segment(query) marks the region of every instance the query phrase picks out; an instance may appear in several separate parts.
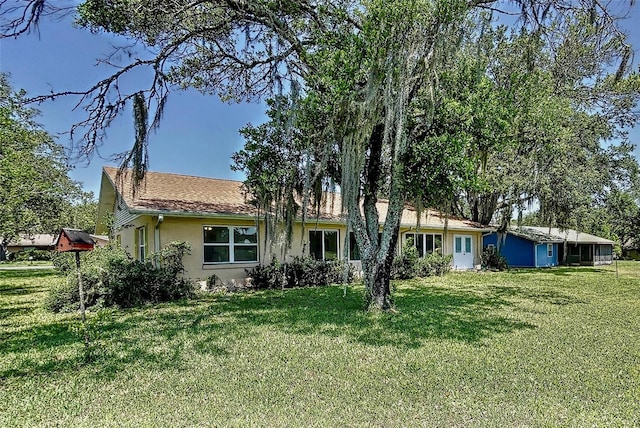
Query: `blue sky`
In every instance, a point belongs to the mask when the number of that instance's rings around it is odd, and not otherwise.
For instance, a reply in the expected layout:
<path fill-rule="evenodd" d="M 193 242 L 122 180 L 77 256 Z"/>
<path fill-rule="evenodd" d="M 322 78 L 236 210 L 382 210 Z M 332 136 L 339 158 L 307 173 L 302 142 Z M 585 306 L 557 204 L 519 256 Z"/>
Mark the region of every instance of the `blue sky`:
<path fill-rule="evenodd" d="M 230 155 L 241 148 L 244 142 L 237 131 L 248 123 L 259 124 L 265 120 L 264 107 L 261 103 L 247 104 L 225 104 L 213 96 L 204 96 L 192 90 L 174 92 L 170 96 L 161 126 L 149 139 L 150 170 L 242 180 L 244 175 L 230 170 Z M 85 30 L 72 27 L 70 23 L 43 21 L 38 35 L 34 33 L 14 39 L 0 39 L 0 71 L 11 74 L 11 82 L 14 89 L 24 88 L 31 96 L 54 91 L 83 90 L 111 73 L 108 67 L 96 65 L 96 60 L 110 53 L 112 46 L 122 44 L 123 40 L 102 34 L 92 34 Z M 91 160 L 76 162 L 70 177 L 82 183 L 85 190 L 98 194 L 101 167 L 116 164 L 108 159 L 114 154 L 126 150 L 134 140 L 131 112 L 124 114 L 107 132 L 105 144 Z M 63 133 L 84 117 L 81 109 L 73 110 L 78 98 L 65 97 L 38 106 L 42 113 L 38 120 L 50 134 L 58 136 L 58 142 L 67 146 L 69 139 Z M 634 63 L 637 69 L 640 58 L 640 5 L 635 5 L 622 25 L 628 32 L 636 53 Z M 631 141 L 636 144 L 635 156 L 640 159 L 640 131 L 637 127 L 631 134 Z M 612 0 L 626 6 L 629 0 Z"/>

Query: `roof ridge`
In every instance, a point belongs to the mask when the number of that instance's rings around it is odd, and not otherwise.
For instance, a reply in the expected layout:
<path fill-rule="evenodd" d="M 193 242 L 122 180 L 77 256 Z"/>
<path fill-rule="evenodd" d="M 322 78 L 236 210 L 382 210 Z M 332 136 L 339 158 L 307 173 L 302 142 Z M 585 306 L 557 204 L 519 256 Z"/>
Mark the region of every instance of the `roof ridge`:
<path fill-rule="evenodd" d="M 152 171 L 150 170 L 145 172 L 145 174 L 152 174 L 168 176 L 184 177 L 201 179 L 210 180 L 223 181 L 227 182 L 243 184 L 243 181 L 239 180 L 221 178 L 200 176 L 199 175 L 195 175 L 179 173 L 158 171 Z M 103 166 L 104 171 L 105 170 L 109 169 L 117 171 L 120 168 L 111 166 Z M 131 168 L 126 168 L 125 171 L 131 171 Z"/>

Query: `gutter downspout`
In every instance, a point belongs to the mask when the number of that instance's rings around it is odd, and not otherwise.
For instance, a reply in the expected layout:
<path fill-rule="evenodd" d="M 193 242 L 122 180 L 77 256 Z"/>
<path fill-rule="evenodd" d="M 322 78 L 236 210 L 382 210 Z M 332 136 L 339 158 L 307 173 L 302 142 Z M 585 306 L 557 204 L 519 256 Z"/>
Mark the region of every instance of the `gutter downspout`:
<path fill-rule="evenodd" d="M 163 214 L 159 214 L 157 220 L 154 230 L 154 252 L 157 253 L 160 251 L 160 224 L 164 222 L 164 218 Z"/>

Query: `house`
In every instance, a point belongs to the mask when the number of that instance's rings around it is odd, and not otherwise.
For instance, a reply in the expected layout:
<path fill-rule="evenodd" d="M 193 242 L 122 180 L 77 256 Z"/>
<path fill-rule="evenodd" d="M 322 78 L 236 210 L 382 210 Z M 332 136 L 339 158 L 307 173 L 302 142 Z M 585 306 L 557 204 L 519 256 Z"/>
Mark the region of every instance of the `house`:
<path fill-rule="evenodd" d="M 33 250 L 52 250 L 54 247 L 56 236 L 52 234 L 37 234 L 27 235 L 25 234 L 18 237 L 19 238 L 9 241 L 4 249 L 0 244 L 0 260 L 5 260 L 10 257 L 10 255 L 24 251 Z M 0 236 L 0 242 L 3 240 Z"/>
<path fill-rule="evenodd" d="M 559 246 L 563 241 L 558 237 L 526 228 L 509 229 L 506 233 L 492 232 L 483 236 L 483 248 L 494 248 L 504 257 L 509 267 L 546 267 L 557 266 L 559 263 Z"/>
<path fill-rule="evenodd" d="M 243 282 L 246 278 L 246 270 L 259 264 L 269 263 L 273 257 L 282 259 L 284 242 L 268 242 L 264 218 L 245 193 L 241 182 L 168 173 L 148 172 L 142 186 L 134 195 L 131 191 L 130 173 L 118 178 L 116 168 L 103 167 L 99 197 L 97 234 L 108 234 L 106 219 L 113 218 L 112 237 L 136 259 L 145 260 L 151 252 L 157 252 L 171 241 L 189 241 L 193 250 L 184 260 L 186 275 L 193 279 L 203 280 L 214 274 L 223 281 Z M 453 264 L 455 269 L 468 269 L 480 264 L 482 233 L 492 230 L 477 223 L 457 218 L 447 218 L 442 213 L 432 210 L 424 210 L 421 214 L 420 229 L 416 227 L 418 218 L 415 209 L 406 208 L 402 216 L 398 249 L 409 239 L 413 240 L 421 255 L 434 252 L 453 254 Z M 294 223 L 292 246 L 286 257 L 307 255 L 319 259 L 341 259 L 344 255 L 344 243 L 348 241 L 350 262 L 360 269 L 359 255 L 353 234 L 345 240 L 347 232 L 345 217 L 340 211 L 340 194 L 330 194 L 317 216 L 310 216 L 304 226 L 299 219 Z M 385 218 L 388 203 L 380 201 L 377 206 L 381 219 Z"/>
<path fill-rule="evenodd" d="M 598 265 L 611 264 L 613 260 L 613 247 L 615 243 L 610 240 L 574 230 L 545 227 L 526 226 L 510 229 L 504 234 L 493 232 L 483 237 L 483 248 L 495 246 L 502 256 L 506 258 L 508 265 L 514 267 L 536 267 L 555 266 L 560 264 L 577 265 Z"/>

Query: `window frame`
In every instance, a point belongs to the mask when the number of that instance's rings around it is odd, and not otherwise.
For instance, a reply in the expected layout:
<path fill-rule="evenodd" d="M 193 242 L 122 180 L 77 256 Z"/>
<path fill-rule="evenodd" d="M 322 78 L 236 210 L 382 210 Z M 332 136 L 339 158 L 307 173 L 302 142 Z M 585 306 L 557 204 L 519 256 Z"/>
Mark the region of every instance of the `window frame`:
<path fill-rule="evenodd" d="M 548 243 L 547 246 L 547 257 L 549 258 L 553 257 L 554 253 L 553 249 L 553 245 L 552 243 Z"/>
<path fill-rule="evenodd" d="M 202 261 L 203 265 L 239 264 L 252 263 L 257 263 L 259 260 L 259 229 L 256 225 L 250 226 L 244 225 L 226 225 L 206 224 L 202 226 L 202 235 L 203 257 Z M 214 242 L 205 242 L 205 234 L 206 228 L 212 228 L 227 229 L 228 235 L 228 242 L 224 243 Z M 223 247 L 228 249 L 229 256 L 227 261 L 206 261 L 206 247 Z M 249 243 L 235 242 L 235 228 L 251 228 L 255 229 L 255 243 Z M 235 247 L 242 247 L 246 248 L 255 247 L 255 260 L 235 260 Z"/>
<path fill-rule="evenodd" d="M 147 254 L 147 235 L 146 226 L 142 226 L 137 228 L 136 229 L 136 256 L 138 261 L 143 262 L 146 260 Z"/>
<path fill-rule="evenodd" d="M 307 234 L 308 240 L 308 255 L 312 258 L 316 260 L 328 261 L 335 260 L 340 260 L 341 256 L 340 239 L 340 229 L 310 229 Z M 326 259 L 325 237 L 325 233 L 330 233 L 335 232 L 336 234 L 336 259 Z M 311 249 L 311 232 L 322 232 L 322 237 L 321 241 L 322 245 L 322 257 L 323 258 L 319 259 L 313 256 Z"/>
<path fill-rule="evenodd" d="M 427 255 L 435 253 L 442 255 L 444 250 L 444 241 L 442 233 L 437 233 L 421 232 L 409 231 L 403 233 L 403 245 L 407 240 L 410 236 L 414 239 L 414 245 L 418 251 L 420 257 L 424 257 Z M 421 240 L 422 244 L 422 249 L 418 248 L 417 239 L 415 238 L 419 235 L 423 236 Z M 427 236 L 431 236 L 431 249 L 429 252 L 427 249 L 427 243 L 428 239 Z M 440 246 L 438 251 L 436 246 L 437 238 L 439 238 Z"/>

